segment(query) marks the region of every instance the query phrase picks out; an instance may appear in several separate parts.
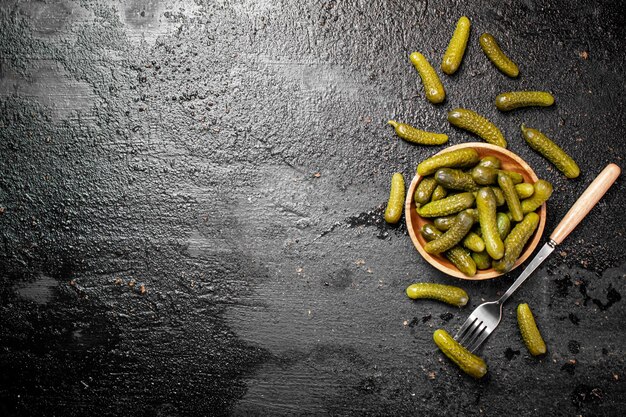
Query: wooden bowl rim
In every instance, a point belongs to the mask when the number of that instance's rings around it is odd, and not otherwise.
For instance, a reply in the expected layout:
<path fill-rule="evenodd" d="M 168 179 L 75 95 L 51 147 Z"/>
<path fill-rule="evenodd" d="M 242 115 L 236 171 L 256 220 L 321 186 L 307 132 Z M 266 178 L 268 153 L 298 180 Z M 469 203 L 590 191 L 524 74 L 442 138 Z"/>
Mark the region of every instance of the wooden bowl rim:
<path fill-rule="evenodd" d="M 471 280 L 482 280 L 495 278 L 506 274 L 497 272 L 492 268 L 484 270 L 477 270 L 476 274 L 472 277 L 467 276 L 453 266 L 449 266 L 444 263 L 450 264 L 447 260 L 437 255 L 431 255 L 424 250 L 422 240 L 424 240 L 414 226 L 411 214 L 415 207 L 413 196 L 416 188 L 423 177 L 418 174 L 416 174 L 411 183 L 408 190 L 405 203 L 405 215 L 407 228 L 412 241 L 414 245 L 423 258 L 430 264 L 442 272 L 460 279 Z M 447 152 L 465 148 L 477 148 L 478 151 L 485 150 L 489 150 L 495 153 L 503 154 L 517 163 L 524 172 L 535 182 L 539 179 L 530 166 L 520 157 L 509 150 L 498 146 L 479 142 L 471 142 L 451 146 L 438 152 L 437 155 Z M 538 213 L 540 218 L 539 224 L 531 240 L 527 243 L 525 248 L 521 255 L 514 265 L 510 272 L 527 260 L 537 247 L 541 239 L 545 227 L 546 217 L 546 204 L 544 203 L 539 209 Z"/>

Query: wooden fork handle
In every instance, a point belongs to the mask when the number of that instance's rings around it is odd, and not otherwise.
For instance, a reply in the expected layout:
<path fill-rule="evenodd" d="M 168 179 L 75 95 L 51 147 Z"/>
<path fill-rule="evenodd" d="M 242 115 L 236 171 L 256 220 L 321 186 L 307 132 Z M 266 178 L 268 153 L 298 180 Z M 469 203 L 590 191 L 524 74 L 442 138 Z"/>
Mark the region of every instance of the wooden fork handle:
<path fill-rule="evenodd" d="M 621 170 L 616 164 L 610 162 L 603 170 L 592 182 L 569 210 L 552 233 L 550 237 L 556 244 L 560 244 L 575 228 L 597 203 L 616 180 L 620 174 Z"/>

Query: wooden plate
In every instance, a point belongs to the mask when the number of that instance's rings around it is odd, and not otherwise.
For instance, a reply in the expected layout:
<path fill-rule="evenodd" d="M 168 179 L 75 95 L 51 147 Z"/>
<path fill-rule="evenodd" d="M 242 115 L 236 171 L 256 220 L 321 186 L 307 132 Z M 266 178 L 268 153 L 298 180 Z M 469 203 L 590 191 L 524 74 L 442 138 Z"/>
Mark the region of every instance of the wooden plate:
<path fill-rule="evenodd" d="M 432 219 L 424 218 L 418 215 L 413 197 L 416 188 L 423 177 L 417 174 L 410 184 L 405 203 L 405 213 L 407 228 L 414 245 L 424 259 L 436 268 L 447 274 L 458 278 L 470 280 L 481 280 L 493 278 L 503 275 L 492 268 L 478 271 L 473 277 L 468 277 L 461 272 L 442 255 L 432 255 L 427 253 L 423 247 L 427 241 L 418 233 L 423 224 L 432 223 Z M 465 148 L 474 148 L 481 157 L 494 156 L 500 159 L 503 169 L 517 172 L 523 175 L 525 182 L 535 183 L 538 179 L 534 172 L 526 162 L 517 155 L 508 150 L 491 144 L 472 142 L 452 146 L 443 150 L 437 154 Z M 511 269 L 515 269 L 529 257 L 538 245 L 544 230 L 546 218 L 546 205 L 545 203 L 537 210 L 540 217 L 539 225 L 533 236 L 526 245 L 520 257 Z"/>

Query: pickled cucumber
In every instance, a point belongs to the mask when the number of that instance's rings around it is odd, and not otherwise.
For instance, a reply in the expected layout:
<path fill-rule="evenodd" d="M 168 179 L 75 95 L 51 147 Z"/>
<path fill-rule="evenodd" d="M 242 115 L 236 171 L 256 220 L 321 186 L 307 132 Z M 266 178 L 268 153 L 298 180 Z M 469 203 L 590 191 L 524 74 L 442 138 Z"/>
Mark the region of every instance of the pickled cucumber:
<path fill-rule="evenodd" d="M 554 97 L 549 92 L 537 91 L 515 91 L 513 92 L 507 92 L 498 95 L 495 100 L 495 104 L 498 109 L 502 111 L 508 111 L 522 107 L 537 106 L 546 107 L 554 104 Z"/>
<path fill-rule="evenodd" d="M 525 180 L 524 179 L 523 175 L 517 172 L 513 171 L 504 170 L 500 170 L 499 173 L 502 173 L 508 175 L 511 179 L 513 183 L 513 184 L 517 184 L 521 183 Z"/>
<path fill-rule="evenodd" d="M 431 197 L 431 201 L 435 201 L 440 200 L 446 197 L 448 193 L 447 194 L 447 190 L 443 187 L 439 185 L 437 185 Z"/>
<path fill-rule="evenodd" d="M 437 183 L 445 188 L 454 190 L 473 191 L 479 188 L 478 186 L 474 181 L 471 175 L 458 169 L 448 168 L 442 168 L 437 170 L 434 176 Z"/>
<path fill-rule="evenodd" d="M 521 207 L 524 214 L 531 212 L 533 212 L 549 199 L 553 191 L 552 185 L 547 181 L 541 179 L 533 184 L 534 191 L 533 195 L 529 198 L 525 199 L 521 201 Z"/>
<path fill-rule="evenodd" d="M 482 166 L 492 168 L 499 169 L 501 166 L 501 162 L 497 157 L 493 156 L 485 156 L 487 157 L 483 157 L 478 163 L 478 166 Z"/>
<path fill-rule="evenodd" d="M 463 240 L 462 243 L 464 247 L 474 252 L 481 252 L 485 250 L 485 244 L 481 236 L 476 233 L 470 231 Z"/>
<path fill-rule="evenodd" d="M 524 342 L 529 352 L 534 356 L 542 355 L 546 353 L 546 345 L 538 329 L 533 315 L 528 304 L 519 304 L 517 308 L 517 316 L 519 328 Z"/>
<path fill-rule="evenodd" d="M 497 183 L 497 178 L 498 170 L 494 168 L 485 166 L 479 164 L 471 170 L 471 174 L 472 178 L 476 184 L 483 185 L 488 185 Z"/>
<path fill-rule="evenodd" d="M 499 236 L 503 241 L 509 233 L 511 229 L 511 221 L 508 215 L 499 211 L 496 215 L 496 222 Z"/>
<path fill-rule="evenodd" d="M 433 223 L 436 228 L 441 231 L 446 231 L 451 227 L 455 220 L 456 216 L 457 215 L 449 215 L 451 216 L 439 217 L 435 219 L 434 219 Z"/>
<path fill-rule="evenodd" d="M 493 267 L 499 272 L 504 273 L 510 271 L 519 257 L 525 245 L 536 229 L 539 223 L 539 215 L 531 211 L 530 213 L 526 214 L 522 221 L 517 224 L 511 231 L 504 241 L 505 252 L 503 257 L 493 263 Z"/>
<path fill-rule="evenodd" d="M 410 60 L 420 75 L 425 92 L 426 97 L 430 102 L 435 104 L 443 102 L 445 99 L 445 90 L 435 70 L 424 56 L 418 52 L 413 52 L 410 56 Z"/>
<path fill-rule="evenodd" d="M 496 213 L 496 206 L 495 195 L 490 187 L 483 187 L 478 192 L 476 199 L 476 203 L 479 217 L 479 221 L 481 228 L 482 238 L 484 242 L 487 253 L 495 260 L 501 259 L 504 254 L 504 245 L 500 237 L 497 226 Z"/>
<path fill-rule="evenodd" d="M 405 184 L 404 179 L 401 173 L 394 173 L 392 177 L 390 192 L 390 195 L 384 216 L 386 222 L 392 224 L 396 223 L 401 219 L 405 197 Z"/>
<path fill-rule="evenodd" d="M 451 305 L 459 307 L 465 306 L 469 299 L 468 294 L 462 289 L 458 287 L 447 285 L 432 283 L 418 283 L 410 285 L 406 289 L 406 293 L 409 298 L 414 299 L 432 299 L 444 302 Z"/>
<path fill-rule="evenodd" d="M 487 372 L 487 366 L 483 359 L 478 356 L 473 354 L 455 340 L 443 329 L 439 329 L 434 332 L 433 337 L 434 341 L 441 351 L 466 373 L 471 376 L 478 379 L 483 377 Z"/>
<path fill-rule="evenodd" d="M 522 134 L 525 140 L 529 145 L 552 163 L 568 178 L 575 178 L 579 176 L 580 170 L 575 161 L 560 147 L 537 129 L 528 128 L 527 129 L 523 123 L 521 126 Z"/>
<path fill-rule="evenodd" d="M 475 112 L 467 109 L 457 108 L 448 112 L 448 121 L 453 125 L 462 129 L 467 130 L 477 135 L 487 142 L 491 144 L 506 148 L 507 143 L 501 131 L 491 122 L 482 116 Z"/>
<path fill-rule="evenodd" d="M 418 208 L 425 204 L 429 201 L 434 190 L 437 186 L 437 183 L 434 178 L 428 177 L 422 179 L 416 188 L 414 195 L 414 199 L 415 203 Z"/>
<path fill-rule="evenodd" d="M 460 271 L 467 276 L 471 277 L 476 274 L 476 265 L 469 252 L 460 246 L 456 246 L 444 252 L 444 256 Z M 433 225 L 427 223 L 422 226 L 420 231 L 422 235 L 427 241 L 431 241 L 443 235 L 441 231 L 437 230 Z"/>
<path fill-rule="evenodd" d="M 491 188 L 494 193 L 496 200 L 496 205 L 499 207 L 505 204 L 505 199 L 504 195 L 502 191 L 499 187 L 491 187 Z"/>
<path fill-rule="evenodd" d="M 448 231 L 438 238 L 425 244 L 423 249 L 430 254 L 435 254 L 443 252 L 457 245 L 467 234 L 473 225 L 474 223 L 474 217 L 470 214 L 464 211 L 457 215 L 457 218 Z"/>
<path fill-rule="evenodd" d="M 456 194 L 436 201 L 431 201 L 418 209 L 418 214 L 423 217 L 441 217 L 456 213 L 473 206 L 474 202 L 474 195 L 470 192 Z"/>
<path fill-rule="evenodd" d="M 417 144 L 428 145 L 440 145 L 446 143 L 449 137 L 445 134 L 430 132 L 418 129 L 405 123 L 399 123 L 393 120 L 389 120 L 388 124 L 393 126 L 397 135 L 404 140 Z"/>
<path fill-rule="evenodd" d="M 444 73 L 451 75 L 455 73 L 459 67 L 463 58 L 469 37 L 471 24 L 469 19 L 465 16 L 462 16 L 458 21 L 452 37 L 447 48 L 442 61 L 441 67 Z"/>
<path fill-rule="evenodd" d="M 501 49 L 496 40 L 491 34 L 484 33 L 480 36 L 479 41 L 480 45 L 484 53 L 499 71 L 508 76 L 514 78 L 519 75 L 519 69 L 517 65 L 507 57 L 505 53 Z"/>
<path fill-rule="evenodd" d="M 534 192 L 534 189 L 533 184 L 527 183 L 521 183 L 515 185 L 515 189 L 518 196 L 520 200 L 522 200 L 528 198 L 532 196 Z"/>
<path fill-rule="evenodd" d="M 516 191 L 512 180 L 510 176 L 505 174 L 499 173 L 498 176 L 498 183 L 503 193 L 508 207 L 511 213 L 512 219 L 517 222 L 521 221 L 524 216 L 522 209 L 521 204 Z"/>
<path fill-rule="evenodd" d="M 465 168 L 474 166 L 479 160 L 479 156 L 476 150 L 471 148 L 465 148 L 447 152 L 430 157 L 420 163 L 417 168 L 417 173 L 422 176 L 429 175 L 435 173 L 438 169 L 447 167 L 450 168 Z"/>
<path fill-rule="evenodd" d="M 471 256 L 474 261 L 476 265 L 477 269 L 482 270 L 488 269 L 491 267 L 491 263 L 492 259 L 491 258 L 486 251 L 481 251 L 483 252 L 472 252 Z"/>

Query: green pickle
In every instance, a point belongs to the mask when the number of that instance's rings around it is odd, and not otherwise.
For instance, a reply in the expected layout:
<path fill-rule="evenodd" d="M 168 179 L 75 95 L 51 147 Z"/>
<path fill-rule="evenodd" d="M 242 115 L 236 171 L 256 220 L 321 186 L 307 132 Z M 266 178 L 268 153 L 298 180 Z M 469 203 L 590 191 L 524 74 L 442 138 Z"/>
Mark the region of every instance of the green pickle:
<path fill-rule="evenodd" d="M 529 145 L 552 163 L 568 178 L 575 178 L 579 176 L 580 170 L 575 161 L 560 147 L 537 129 L 528 128 L 527 129 L 523 123 L 521 126 L 522 134 L 525 140 Z"/>
<path fill-rule="evenodd" d="M 505 199 L 504 194 L 500 188 L 498 187 L 491 187 L 492 190 L 496 199 L 496 205 L 499 207 L 505 204 Z"/>
<path fill-rule="evenodd" d="M 401 173 L 394 173 L 392 177 L 390 195 L 387 206 L 385 211 L 384 218 L 387 223 L 394 224 L 398 222 L 402 215 L 403 208 L 405 197 L 405 184 L 404 179 Z"/>
<path fill-rule="evenodd" d="M 425 92 L 426 98 L 432 103 L 437 104 L 443 102 L 445 99 L 445 90 L 435 70 L 424 56 L 424 55 L 418 52 L 413 52 L 410 56 L 410 60 L 420 75 Z"/>
<path fill-rule="evenodd" d="M 471 175 L 458 169 L 448 168 L 441 168 L 433 175 L 437 183 L 445 188 L 455 190 L 472 191 L 476 190 L 478 186 L 473 179 Z"/>
<path fill-rule="evenodd" d="M 470 192 L 456 194 L 436 201 L 431 201 L 418 209 L 418 214 L 423 217 L 440 217 L 450 215 L 472 207 L 475 200 L 474 195 Z"/>
<path fill-rule="evenodd" d="M 435 219 L 434 219 L 433 223 L 436 228 L 441 231 L 446 231 L 451 227 L 455 220 L 456 216 L 457 215 L 448 215 L 450 216 L 439 217 Z"/>
<path fill-rule="evenodd" d="M 500 212 L 496 213 L 496 222 L 499 236 L 503 241 L 509 233 L 511 229 L 511 220 L 507 214 Z"/>
<path fill-rule="evenodd" d="M 431 197 L 431 201 L 435 201 L 440 200 L 446 197 L 448 193 L 446 189 L 440 185 L 437 185 Z"/>
<path fill-rule="evenodd" d="M 516 91 L 512 92 L 507 92 L 498 95 L 495 100 L 495 104 L 498 109 L 502 111 L 508 111 L 522 107 L 538 106 L 545 107 L 550 106 L 554 104 L 554 97 L 549 92 L 537 91 Z"/>
<path fill-rule="evenodd" d="M 476 203 L 479 217 L 479 221 L 481 228 L 482 238 L 484 242 L 487 253 L 495 260 L 501 259 L 504 255 L 505 248 L 499 234 L 497 226 L 496 203 L 492 188 L 485 187 L 480 189 L 476 198 Z"/>
<path fill-rule="evenodd" d="M 477 165 L 491 168 L 500 169 L 501 165 L 501 162 L 497 157 L 493 156 L 487 156 L 480 159 L 480 160 Z"/>
<path fill-rule="evenodd" d="M 534 189 L 533 184 L 527 183 L 521 183 L 515 185 L 515 190 L 517 194 L 519 199 L 522 200 L 528 198 L 532 196 L 534 192 Z"/>
<path fill-rule="evenodd" d="M 522 221 L 524 214 L 522 210 L 521 204 L 516 191 L 512 180 L 510 176 L 505 174 L 500 173 L 498 176 L 498 183 L 503 193 L 508 207 L 511 213 L 512 219 L 517 222 Z"/>
<path fill-rule="evenodd" d="M 478 270 L 485 270 L 490 268 L 492 259 L 485 250 L 481 252 L 472 252 L 471 256 L 474 261 Z"/>
<path fill-rule="evenodd" d="M 479 39 L 479 43 L 483 51 L 488 58 L 500 72 L 510 77 L 515 78 L 519 75 L 519 68 L 513 61 L 509 59 L 501 49 L 496 40 L 491 34 L 483 33 Z"/>
<path fill-rule="evenodd" d="M 434 299 L 454 306 L 461 307 L 466 305 L 469 299 L 468 294 L 462 289 L 458 287 L 447 285 L 432 283 L 415 283 L 406 288 L 406 293 L 409 298 L 414 299 Z"/>
<path fill-rule="evenodd" d="M 469 375 L 477 379 L 482 378 L 487 372 L 487 366 L 484 360 L 478 356 L 473 354 L 455 340 L 444 329 L 439 329 L 434 332 L 433 337 L 435 343 L 443 353 L 457 365 L 462 370 Z"/>
<path fill-rule="evenodd" d="M 418 208 L 425 204 L 429 202 L 431 197 L 434 190 L 437 186 L 437 183 L 434 178 L 427 177 L 422 179 L 416 188 L 414 195 L 414 199 L 415 203 Z"/>
<path fill-rule="evenodd" d="M 446 143 L 449 137 L 445 134 L 430 132 L 418 129 L 410 125 L 404 123 L 400 123 L 389 119 L 388 124 L 394 127 L 396 134 L 401 138 L 412 143 L 426 145 L 440 145 Z"/>
<path fill-rule="evenodd" d="M 457 218 L 448 231 L 435 240 L 428 242 L 424 245 L 424 250 L 430 254 L 435 254 L 447 251 L 448 250 L 460 243 L 470 230 L 474 223 L 474 216 L 464 211 L 457 215 Z"/>
<path fill-rule="evenodd" d="M 528 304 L 519 304 L 517 308 L 517 316 L 519 328 L 524 342 L 529 352 L 534 356 L 542 355 L 546 353 L 546 345 L 538 329 L 533 315 Z"/>
<path fill-rule="evenodd" d="M 533 195 L 529 198 L 525 199 L 521 201 L 521 207 L 524 214 L 528 213 L 533 212 L 549 199 L 553 191 L 552 185 L 547 181 L 540 179 L 533 185 L 534 189 Z"/>
<path fill-rule="evenodd" d="M 478 165 L 471 169 L 471 175 L 474 182 L 480 185 L 487 185 L 496 184 L 497 180 L 498 169 L 480 165 Z"/>
<path fill-rule="evenodd" d="M 493 266 L 498 272 L 505 273 L 511 270 L 519 257 L 525 245 L 536 229 L 539 223 L 539 215 L 533 212 L 526 214 L 522 221 L 517 224 L 511 231 L 504 241 L 505 252 L 503 257 L 493 263 Z"/>
<path fill-rule="evenodd" d="M 469 19 L 465 16 L 462 16 L 458 21 L 452 37 L 447 48 L 442 61 L 441 67 L 444 73 L 451 75 L 457 71 L 462 61 L 465 52 L 469 37 L 471 24 Z"/>
<path fill-rule="evenodd" d="M 428 158 L 420 163 L 417 168 L 417 173 L 422 176 L 433 174 L 440 168 L 466 168 L 474 166 L 479 160 L 479 156 L 476 150 L 471 148 L 466 148 L 445 152 Z"/>
<path fill-rule="evenodd" d="M 460 246 L 456 246 L 444 252 L 444 256 L 460 271 L 470 278 L 476 274 L 476 265 L 469 252 Z M 426 223 L 421 228 L 420 232 L 427 241 L 431 241 L 443 235 L 441 231 L 437 230 L 433 225 Z"/>
<path fill-rule="evenodd" d="M 463 246 L 468 249 L 474 252 L 481 252 L 485 250 L 485 244 L 481 236 L 474 232 L 470 231 L 465 237 L 462 242 Z"/>
<path fill-rule="evenodd" d="M 457 108 L 448 112 L 448 121 L 453 125 L 457 127 L 471 132 L 482 138 L 482 139 L 491 144 L 506 148 L 507 147 L 507 143 L 500 129 L 484 117 L 473 111 L 461 108 Z"/>

